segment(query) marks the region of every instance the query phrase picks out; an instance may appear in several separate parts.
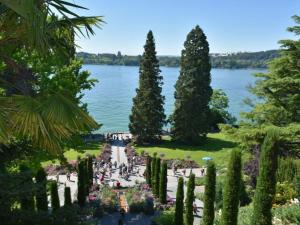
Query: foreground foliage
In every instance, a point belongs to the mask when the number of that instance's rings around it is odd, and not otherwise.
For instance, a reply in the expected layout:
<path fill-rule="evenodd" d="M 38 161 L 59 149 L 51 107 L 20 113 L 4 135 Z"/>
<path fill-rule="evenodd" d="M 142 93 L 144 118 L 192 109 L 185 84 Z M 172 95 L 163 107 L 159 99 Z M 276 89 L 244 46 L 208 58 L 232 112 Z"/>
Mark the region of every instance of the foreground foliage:
<path fill-rule="evenodd" d="M 36 86 L 44 74 L 39 69 L 35 67 L 35 59 L 40 58 L 42 62 L 52 55 L 61 66 L 68 64 L 70 59 L 74 53 L 74 33 L 85 35 L 80 28 L 85 28 L 87 36 L 94 34 L 92 26 L 99 26 L 102 19 L 99 17 L 82 17 L 73 12 L 69 9 L 84 8 L 74 4 L 59 0 L 41 1 L 38 2 L 29 0 L 22 1 L 22 2 L 14 0 L 11 1 L 1 0 L 0 25 L 1 30 L 0 47 L 0 59 L 1 63 L 0 70 L 1 77 L 0 82 L 1 93 L 5 93 L 0 98 L 0 143 L 7 144 L 10 139 L 14 137 L 23 138 L 30 138 L 35 147 L 46 149 L 54 153 L 58 153 L 62 148 L 63 143 L 71 139 L 73 135 L 81 131 L 85 131 L 98 128 L 97 123 L 84 111 L 79 106 L 71 90 L 63 89 L 59 90 L 50 88 L 45 91 L 39 89 L 40 85 Z M 32 61 L 28 60 L 30 57 Z"/>
<path fill-rule="evenodd" d="M 260 165 L 258 178 L 255 192 L 254 201 L 253 206 L 254 204 L 254 210 L 252 222 L 253 224 L 262 225 L 272 225 L 272 216 L 271 212 L 272 204 L 276 189 L 276 172 L 277 168 L 278 146 L 278 140 L 279 138 L 277 130 L 269 130 L 263 144 L 260 159 Z"/>

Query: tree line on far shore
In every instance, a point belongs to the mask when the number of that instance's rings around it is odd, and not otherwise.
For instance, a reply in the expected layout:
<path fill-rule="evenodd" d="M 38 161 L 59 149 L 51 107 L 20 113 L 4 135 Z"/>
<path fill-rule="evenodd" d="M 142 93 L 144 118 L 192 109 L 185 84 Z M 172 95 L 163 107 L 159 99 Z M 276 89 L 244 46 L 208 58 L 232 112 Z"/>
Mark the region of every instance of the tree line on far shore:
<path fill-rule="evenodd" d="M 250 52 L 241 52 L 226 54 L 210 54 L 211 63 L 213 68 L 235 69 L 248 68 L 266 68 L 269 61 L 279 56 L 279 50 L 266 50 L 268 51 Z M 131 55 L 123 55 L 120 51 L 116 54 L 110 53 L 102 53 L 96 54 L 84 52 L 79 52 L 76 54 L 77 58 L 82 60 L 84 64 L 116 65 L 135 66 L 139 66 L 142 56 L 140 55 L 133 56 Z M 157 56 L 160 66 L 171 67 L 180 67 L 180 56 Z"/>

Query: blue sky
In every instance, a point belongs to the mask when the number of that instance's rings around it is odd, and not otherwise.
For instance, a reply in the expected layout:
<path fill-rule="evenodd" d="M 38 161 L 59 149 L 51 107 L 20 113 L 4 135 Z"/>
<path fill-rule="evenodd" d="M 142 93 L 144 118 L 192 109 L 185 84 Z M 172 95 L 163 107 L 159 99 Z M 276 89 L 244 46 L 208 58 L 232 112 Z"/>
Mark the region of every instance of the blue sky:
<path fill-rule="evenodd" d="M 197 23 L 203 29 L 207 36 L 210 46 L 210 52 L 217 53 L 244 51 L 256 51 L 274 49 L 279 48 L 278 40 L 295 37 L 286 31 L 286 28 L 294 24 L 291 18 L 292 15 L 299 14 L 300 4 L 300 0 L 73 0 L 73 2 L 89 8 L 89 11 L 81 10 L 77 12 L 83 15 L 103 15 L 106 23 L 101 29 L 96 29 L 96 36 L 89 39 L 79 38 L 75 41 L 82 47 L 77 51 L 83 51 L 95 53 L 116 53 L 120 51 L 124 54 L 133 55 L 142 54 L 146 35 L 150 28 L 153 32 L 156 40 L 157 51 L 159 55 L 180 55 L 183 44 L 187 34 Z"/>

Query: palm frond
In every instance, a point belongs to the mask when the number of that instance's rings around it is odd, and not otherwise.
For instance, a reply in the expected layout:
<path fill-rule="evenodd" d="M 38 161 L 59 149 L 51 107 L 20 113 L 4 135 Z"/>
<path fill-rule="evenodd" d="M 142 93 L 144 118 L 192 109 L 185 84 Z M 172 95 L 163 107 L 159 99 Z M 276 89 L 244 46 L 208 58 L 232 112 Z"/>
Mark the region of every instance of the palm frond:
<path fill-rule="evenodd" d="M 77 9 L 87 9 L 83 7 L 66 1 L 58 0 L 46 0 L 42 1 L 28 0 L 0 0 L 0 4 L 3 5 L 14 12 L 22 18 L 14 18 L 21 21 L 11 35 L 21 38 L 24 44 L 28 46 L 32 46 L 42 54 L 47 56 L 48 50 L 52 48 L 48 40 L 49 30 L 47 30 L 49 21 L 49 16 L 58 16 L 57 13 L 60 14 L 59 20 L 57 21 L 59 26 L 68 26 L 69 29 L 75 30 L 77 36 L 89 37 L 95 34 L 92 26 L 99 27 L 104 23 L 102 16 L 88 17 L 82 17 L 68 8 Z"/>
<path fill-rule="evenodd" d="M 6 123 L 9 125 L 2 130 L 9 130 L 12 136 L 21 137 L 29 137 L 32 141 L 34 145 L 40 148 L 49 150 L 53 153 L 58 154 L 62 149 L 62 143 L 71 139 L 72 135 L 85 130 L 98 128 L 98 124 L 86 113 L 71 100 L 59 93 L 56 93 L 51 95 L 37 97 L 23 96 L 17 95 L 9 97 L 0 97 L 0 109 L 4 110 L 7 114 L 2 117 L 0 115 L 0 125 Z"/>

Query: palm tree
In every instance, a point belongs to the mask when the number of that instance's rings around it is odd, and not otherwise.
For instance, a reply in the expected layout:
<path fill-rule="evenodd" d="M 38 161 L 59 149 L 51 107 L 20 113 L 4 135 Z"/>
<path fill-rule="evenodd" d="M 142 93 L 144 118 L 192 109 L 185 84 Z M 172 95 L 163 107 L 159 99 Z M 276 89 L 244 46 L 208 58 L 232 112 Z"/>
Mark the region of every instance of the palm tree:
<path fill-rule="evenodd" d="M 94 35 L 93 26 L 99 27 L 103 22 L 102 17 L 83 17 L 73 12 L 70 8 L 75 9 L 85 9 L 84 7 L 62 0 L 40 0 L 36 1 L 30 0 L 0 0 L 0 28 L 1 32 L 0 41 L 0 68 L 2 63 L 8 70 L 13 82 L 9 83 L 18 91 L 15 93 L 8 93 L 0 97 L 0 143 L 4 144 L 13 137 L 21 138 L 26 137 L 31 139 L 34 146 L 56 153 L 60 152 L 63 142 L 71 139 L 72 135 L 82 131 L 98 128 L 98 124 L 85 112 L 78 106 L 73 98 L 66 90 L 59 92 L 50 91 L 46 93 L 40 93 L 34 90 L 31 83 L 33 75 L 27 65 L 20 64 L 14 59 L 13 55 L 17 49 L 23 49 L 28 52 L 34 52 L 41 57 L 46 57 L 53 52 L 59 55 L 68 56 L 70 49 L 73 45 L 74 34 L 86 37 Z"/>

